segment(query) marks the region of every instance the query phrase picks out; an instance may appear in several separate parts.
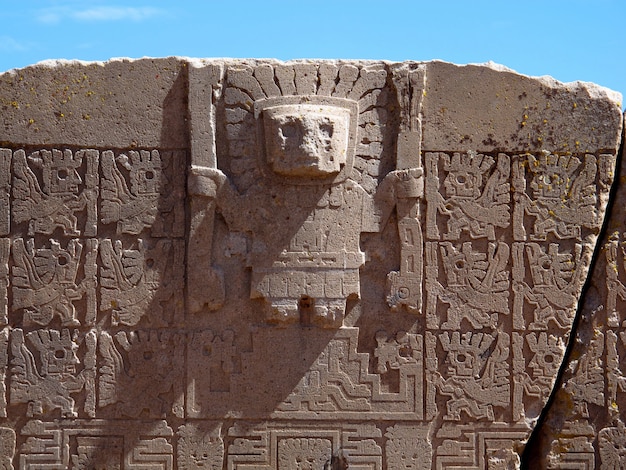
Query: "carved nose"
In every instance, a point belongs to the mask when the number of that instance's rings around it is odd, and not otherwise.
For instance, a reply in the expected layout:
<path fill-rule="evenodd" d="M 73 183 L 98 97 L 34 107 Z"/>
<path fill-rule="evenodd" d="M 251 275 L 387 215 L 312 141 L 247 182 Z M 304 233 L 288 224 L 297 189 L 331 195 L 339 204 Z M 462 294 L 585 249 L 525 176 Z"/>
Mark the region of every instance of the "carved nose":
<path fill-rule="evenodd" d="M 302 152 L 310 156 L 314 156 L 318 154 L 318 148 L 315 136 L 314 131 L 310 130 L 305 130 L 299 147 Z"/>

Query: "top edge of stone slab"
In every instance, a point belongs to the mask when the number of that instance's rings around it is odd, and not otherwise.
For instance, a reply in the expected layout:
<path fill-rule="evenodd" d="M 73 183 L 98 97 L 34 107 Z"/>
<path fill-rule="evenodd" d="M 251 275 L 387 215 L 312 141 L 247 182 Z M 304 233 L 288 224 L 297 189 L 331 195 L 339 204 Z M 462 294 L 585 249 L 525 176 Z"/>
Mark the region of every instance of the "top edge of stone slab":
<path fill-rule="evenodd" d="M 571 89 L 579 87 L 588 88 L 594 91 L 597 97 L 605 96 L 621 107 L 623 100 L 622 93 L 592 82 L 580 81 L 562 82 L 549 75 L 535 76 L 524 74 L 502 64 L 491 61 L 480 63 L 459 64 L 439 59 L 435 59 L 427 61 L 416 61 L 412 60 L 400 61 L 394 61 L 370 59 L 327 59 L 305 58 L 286 60 L 282 60 L 270 58 L 198 58 L 183 56 L 153 57 L 145 56 L 140 58 L 122 57 L 115 57 L 102 61 L 89 61 L 77 59 L 48 59 L 23 67 L 0 71 L 0 76 L 4 74 L 16 74 L 20 71 L 34 67 L 52 68 L 62 66 L 105 66 L 114 62 L 131 63 L 146 61 L 176 60 L 197 67 L 201 67 L 214 64 L 218 64 L 227 66 L 240 65 L 281 64 L 304 63 L 323 63 L 366 65 L 383 64 L 391 66 L 441 64 L 461 68 L 470 68 L 475 67 L 488 68 L 498 72 L 510 73 L 514 75 L 541 81 L 551 86 L 558 87 L 564 86 Z"/>
<path fill-rule="evenodd" d="M 425 62 L 409 61 L 299 59 L 295 60 L 167 57 L 163 58 L 118 58 L 95 62 L 62 59 L 48 60 L 22 68 L 0 73 L 0 105 L 4 122 L 0 134 L 0 143 L 8 145 L 68 145 L 123 148 L 136 147 L 189 148 L 186 121 L 186 90 L 185 66 L 199 68 L 215 64 L 227 67 L 308 63 L 330 63 L 338 65 L 381 66 L 393 71 L 423 68 L 426 76 L 422 106 L 423 151 L 463 151 L 472 150 L 484 152 L 511 151 L 530 152 L 544 150 L 566 154 L 617 150 L 620 141 L 622 125 L 622 94 L 590 82 L 563 83 L 549 76 L 531 77 L 495 63 L 458 65 L 438 60 Z"/>
<path fill-rule="evenodd" d="M 556 153 L 573 154 L 617 151 L 621 138 L 623 120 L 622 113 L 622 97 L 620 93 L 592 83 L 579 81 L 567 83 L 560 82 L 550 76 L 530 77 L 489 65 L 470 64 L 463 66 L 442 62 L 432 62 L 427 65 L 422 113 L 424 150 L 458 150 L 538 152 L 543 150 Z"/>

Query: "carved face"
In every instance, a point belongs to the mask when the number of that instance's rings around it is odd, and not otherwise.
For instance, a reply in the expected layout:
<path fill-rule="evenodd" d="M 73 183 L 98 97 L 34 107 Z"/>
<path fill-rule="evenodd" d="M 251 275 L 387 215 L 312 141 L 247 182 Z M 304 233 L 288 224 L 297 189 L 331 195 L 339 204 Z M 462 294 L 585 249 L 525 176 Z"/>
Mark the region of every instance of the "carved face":
<path fill-rule="evenodd" d="M 134 192 L 139 195 L 144 194 L 157 194 L 160 190 L 160 173 L 159 168 L 147 167 L 145 168 L 134 168 L 131 171 L 131 186 Z"/>
<path fill-rule="evenodd" d="M 52 344 L 45 353 L 42 353 L 41 357 L 44 369 L 48 375 L 51 374 L 76 374 L 76 365 L 80 363 L 75 351 L 76 347 L 73 343 L 65 341 L 61 344 Z"/>
<path fill-rule="evenodd" d="M 444 186 L 448 197 L 456 196 L 465 197 L 477 197 L 480 195 L 481 175 L 462 169 L 458 169 L 458 170 L 450 172 L 444 180 Z"/>
<path fill-rule="evenodd" d="M 395 438 L 388 441 L 386 446 L 387 460 L 387 468 L 407 470 L 415 470 L 430 469 L 432 464 L 431 461 L 432 448 L 424 439 L 417 437 L 411 438 Z"/>
<path fill-rule="evenodd" d="M 73 166 L 61 163 L 57 165 L 53 163 L 50 168 L 46 169 L 50 172 L 50 186 L 48 189 L 51 194 L 74 194 L 78 192 L 79 186 L 82 182 L 82 180 L 76 168 Z"/>
<path fill-rule="evenodd" d="M 561 169 L 556 167 L 556 171 L 539 173 L 536 173 L 530 185 L 533 191 L 533 196 L 537 198 L 545 197 L 552 198 L 557 198 L 567 194 L 567 187 L 568 175 L 561 171 L 557 171 Z"/>
<path fill-rule="evenodd" d="M 278 455 L 278 466 L 279 470 L 313 470 L 322 469 L 331 461 L 331 444 L 329 440 L 316 438 L 291 438 L 287 439 L 283 439 L 279 442 Z"/>
<path fill-rule="evenodd" d="M 263 110 L 267 157 L 270 168 L 279 175 L 294 176 L 323 177 L 339 173 L 346 162 L 348 147 L 350 120 L 350 111 L 336 106 L 305 104 L 271 106 Z"/>
<path fill-rule="evenodd" d="M 163 349 L 163 345 L 151 345 L 149 341 L 142 344 L 136 344 L 128 353 L 131 365 L 131 371 L 135 377 L 164 377 L 169 374 L 172 366 L 168 351 Z"/>
<path fill-rule="evenodd" d="M 456 375 L 465 377 L 470 376 L 474 376 L 478 370 L 478 366 L 479 362 L 472 351 L 462 350 L 460 351 L 449 351 L 448 360 L 449 360 L 456 373 Z"/>

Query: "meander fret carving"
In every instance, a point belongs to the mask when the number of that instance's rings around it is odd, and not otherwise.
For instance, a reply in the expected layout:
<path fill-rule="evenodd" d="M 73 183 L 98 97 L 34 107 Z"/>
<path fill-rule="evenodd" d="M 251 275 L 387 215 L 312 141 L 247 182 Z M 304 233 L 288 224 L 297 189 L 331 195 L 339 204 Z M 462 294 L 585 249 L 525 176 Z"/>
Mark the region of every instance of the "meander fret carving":
<path fill-rule="evenodd" d="M 172 439 L 173 433 L 165 421 L 127 421 L 123 420 L 111 421 L 96 419 L 89 420 L 79 419 L 48 422 L 37 420 L 30 421 L 21 429 L 21 435 L 26 438 L 20 449 L 19 468 L 29 470 L 39 468 L 71 468 L 86 469 L 101 468 L 139 470 L 143 469 L 166 470 L 174 469 L 174 461 Z"/>
<path fill-rule="evenodd" d="M 249 468 L 286 470 L 291 469 L 355 468 L 383 470 L 382 450 L 378 442 L 382 435 L 381 430 L 372 424 L 356 424 L 356 425 L 329 423 L 322 429 L 285 423 L 276 427 L 270 424 L 238 423 L 227 431 L 232 442 L 228 454 L 228 468 L 233 470 Z"/>
<path fill-rule="evenodd" d="M 261 61 L 226 65 L 188 64 L 190 149 L 120 148 L 46 148 L 0 149 L 0 461 L 2 468 L 155 469 L 518 469 L 521 451 L 548 400 L 558 375 L 603 218 L 615 164 L 615 154 L 423 149 L 422 111 L 427 89 L 426 68 L 364 63 L 266 63 Z M 551 445 L 549 468 L 592 468 L 596 459 L 609 469 L 624 466 L 626 376 L 619 367 L 626 352 L 626 241 L 618 231 L 606 242 L 606 324 L 590 338 L 584 354 L 571 364 L 572 376 L 565 384 L 575 418 Z M 601 407 L 609 410 L 610 423 L 598 430 L 586 424 Z"/>
<path fill-rule="evenodd" d="M 518 443 L 527 435 L 526 427 L 514 424 L 494 423 L 486 429 L 474 423 L 470 425 L 444 426 L 437 431 L 437 436 L 442 442 L 433 454 L 437 469 L 454 469 L 458 468 L 471 469 L 498 469 L 519 468 L 520 458 L 515 448 Z"/>

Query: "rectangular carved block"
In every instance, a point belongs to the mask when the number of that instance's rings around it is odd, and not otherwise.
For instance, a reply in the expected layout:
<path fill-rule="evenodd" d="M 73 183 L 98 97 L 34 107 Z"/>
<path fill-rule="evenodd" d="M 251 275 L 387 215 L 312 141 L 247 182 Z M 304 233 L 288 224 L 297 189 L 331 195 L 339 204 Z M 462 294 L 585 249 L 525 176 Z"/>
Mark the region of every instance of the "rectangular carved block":
<path fill-rule="evenodd" d="M 626 256 L 623 205 L 616 203 L 612 220 L 604 222 L 620 146 L 623 116 L 618 95 L 593 85 L 524 77 L 490 65 L 460 67 L 439 62 L 312 61 L 155 59 L 101 64 L 58 63 L 1 75 L 0 96 L 17 99 L 31 89 L 37 131 L 20 106 L 5 106 L 0 151 L 0 466 L 9 468 L 252 469 L 455 469 L 520 468 L 520 456 L 548 402 L 567 418 L 544 420 L 555 428 L 538 429 L 543 467 L 624 466 L 626 383 L 621 367 L 626 351 Z M 62 82 L 72 97 L 64 127 L 44 117 Z M 610 230 L 599 251 L 597 244 L 603 228 Z"/>
<path fill-rule="evenodd" d="M 27 470 L 45 467 L 46 468 L 104 468 L 134 470 L 172 470 L 174 466 L 173 461 L 172 430 L 165 421 L 140 422 L 136 421 L 68 420 L 49 422 L 34 420 L 28 422 L 20 433 L 27 438 L 19 450 L 19 468 Z"/>

